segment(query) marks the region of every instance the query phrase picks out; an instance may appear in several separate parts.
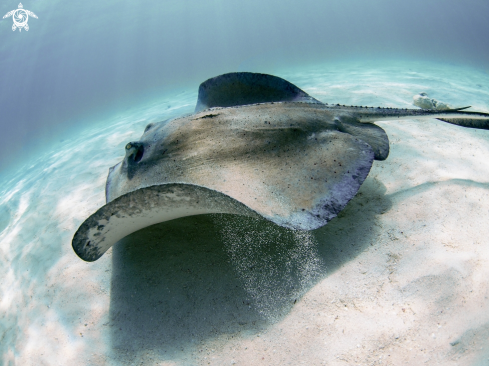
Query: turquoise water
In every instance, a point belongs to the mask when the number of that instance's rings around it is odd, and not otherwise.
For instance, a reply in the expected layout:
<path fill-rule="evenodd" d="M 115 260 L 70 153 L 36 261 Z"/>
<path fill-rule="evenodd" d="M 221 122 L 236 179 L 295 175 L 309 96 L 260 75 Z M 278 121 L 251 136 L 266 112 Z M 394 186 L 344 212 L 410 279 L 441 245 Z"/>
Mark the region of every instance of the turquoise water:
<path fill-rule="evenodd" d="M 487 72 L 489 52 L 480 39 L 489 31 L 486 15 L 489 11 L 489 6 L 485 0 L 472 0 L 464 3 L 452 0 L 417 0 L 393 5 L 390 1 L 335 0 L 326 2 L 307 0 L 301 2 L 270 0 L 231 1 L 213 0 L 158 1 L 150 0 L 135 3 L 114 1 L 74 3 L 35 0 L 23 4 L 24 8 L 35 13 L 39 19 L 29 18 L 30 31 L 12 31 L 12 17 L 0 21 L 0 99 L 2 136 L 7 136 L 0 151 L 0 175 L 6 168 L 22 164 L 24 158 L 41 153 L 45 147 L 70 135 L 71 128 L 80 128 L 90 116 L 107 117 L 148 100 L 163 96 L 176 88 L 189 88 L 212 76 L 234 71 L 248 71 L 275 74 L 282 69 L 301 67 L 308 64 L 347 60 L 381 62 L 388 60 L 436 61 L 448 64 L 475 67 Z M 0 12 L 6 13 L 17 8 L 18 3 L 6 1 L 0 5 Z"/>

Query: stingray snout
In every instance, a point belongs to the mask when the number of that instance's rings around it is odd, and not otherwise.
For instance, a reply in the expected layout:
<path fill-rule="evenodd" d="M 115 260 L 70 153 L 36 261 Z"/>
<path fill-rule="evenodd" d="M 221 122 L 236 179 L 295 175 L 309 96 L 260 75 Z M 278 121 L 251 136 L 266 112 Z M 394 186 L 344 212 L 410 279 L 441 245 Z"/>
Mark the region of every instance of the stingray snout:
<path fill-rule="evenodd" d="M 128 164 L 137 163 L 141 160 L 144 154 L 144 146 L 142 143 L 138 142 L 130 142 L 126 144 L 125 148 L 126 154 L 124 159 Z"/>

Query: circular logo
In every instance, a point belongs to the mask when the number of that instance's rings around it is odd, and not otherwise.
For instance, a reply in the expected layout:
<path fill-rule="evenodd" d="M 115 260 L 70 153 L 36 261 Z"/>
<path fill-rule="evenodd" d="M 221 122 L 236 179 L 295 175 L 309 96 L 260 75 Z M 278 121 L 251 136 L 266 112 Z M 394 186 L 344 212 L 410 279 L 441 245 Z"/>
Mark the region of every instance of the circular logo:
<path fill-rule="evenodd" d="M 27 12 L 23 9 L 20 8 L 16 10 L 15 11 L 13 15 L 13 21 L 15 25 L 16 26 L 20 28 L 24 27 L 27 24 L 28 20 L 28 16 Z"/>

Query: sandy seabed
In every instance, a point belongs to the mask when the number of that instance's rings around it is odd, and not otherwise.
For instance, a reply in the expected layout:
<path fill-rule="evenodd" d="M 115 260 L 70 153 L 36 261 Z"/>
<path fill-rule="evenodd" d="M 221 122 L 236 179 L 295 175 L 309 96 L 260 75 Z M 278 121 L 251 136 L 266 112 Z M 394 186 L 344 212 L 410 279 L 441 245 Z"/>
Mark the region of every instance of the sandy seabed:
<path fill-rule="evenodd" d="M 363 186 L 340 215 L 322 228 L 312 232 L 293 232 L 263 221 L 229 215 L 209 215 L 190 217 L 149 227 L 123 239 L 97 262 L 84 263 L 71 251 L 71 237 L 84 219 L 104 203 L 104 186 L 107 169 L 122 158 L 125 142 L 138 139 L 147 123 L 192 111 L 196 90 L 91 126 L 85 133 L 58 144 L 54 150 L 26 165 L 1 186 L 0 195 L 0 356 L 4 365 L 441 365 L 489 365 L 489 131 L 467 129 L 434 120 L 377 123 L 388 133 L 391 149 L 388 160 L 375 163 Z M 279 74 L 320 100 L 331 103 L 410 108 L 413 95 L 423 91 L 435 98 L 456 106 L 472 105 L 474 110 L 489 112 L 489 75 L 483 72 L 442 65 L 397 63 L 383 65 L 322 65 L 305 70 Z"/>

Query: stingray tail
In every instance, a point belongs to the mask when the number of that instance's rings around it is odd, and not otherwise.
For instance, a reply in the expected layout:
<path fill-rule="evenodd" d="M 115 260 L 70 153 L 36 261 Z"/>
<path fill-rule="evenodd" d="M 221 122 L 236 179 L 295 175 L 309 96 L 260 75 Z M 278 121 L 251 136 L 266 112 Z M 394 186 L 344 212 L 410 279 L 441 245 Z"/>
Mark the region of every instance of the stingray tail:
<path fill-rule="evenodd" d="M 469 118 L 437 118 L 438 120 L 452 124 L 460 126 L 469 128 L 484 129 L 489 130 L 489 117 L 480 119 Z M 470 106 L 466 107 L 459 108 L 451 109 L 451 111 L 461 111 L 470 108 Z"/>
<path fill-rule="evenodd" d="M 487 119 L 481 119 L 459 118 L 437 118 L 438 120 L 452 124 L 457 125 L 464 127 L 489 130 L 489 118 Z"/>
<path fill-rule="evenodd" d="M 489 129 L 489 113 L 465 111 L 469 106 L 460 108 L 445 110 L 409 109 L 383 108 L 369 108 L 361 109 L 355 108 L 352 112 L 362 123 L 369 123 L 387 120 L 418 119 L 429 119 L 434 118 L 449 123 L 464 127 L 482 129 Z"/>

